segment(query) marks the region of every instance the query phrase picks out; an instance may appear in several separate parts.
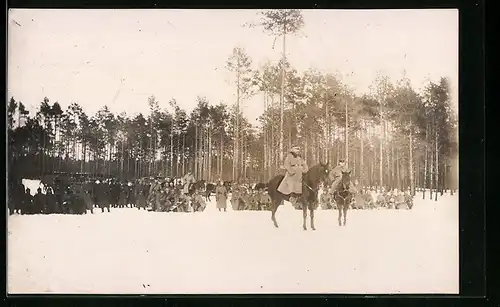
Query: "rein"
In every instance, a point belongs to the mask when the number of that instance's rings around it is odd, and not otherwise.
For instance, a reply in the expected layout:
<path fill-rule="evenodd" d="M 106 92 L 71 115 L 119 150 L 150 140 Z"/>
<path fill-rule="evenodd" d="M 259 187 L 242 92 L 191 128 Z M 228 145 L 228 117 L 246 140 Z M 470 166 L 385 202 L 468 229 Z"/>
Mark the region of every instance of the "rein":
<path fill-rule="evenodd" d="M 346 183 L 342 182 L 341 187 L 344 189 L 341 191 L 337 191 L 337 195 L 343 200 L 345 201 L 350 195 L 349 190 L 350 189 L 346 189 L 345 184 Z M 340 192 L 344 192 L 342 191 L 347 191 L 348 193 L 346 197 L 343 197 L 340 193 Z"/>
<path fill-rule="evenodd" d="M 307 182 L 307 179 L 304 179 L 303 182 L 304 185 L 311 191 L 315 193 L 317 193 L 317 190 L 313 189 Z M 310 172 L 309 171 L 304 174 L 305 175 L 306 175 Z"/>
<path fill-rule="evenodd" d="M 304 185 L 313 192 L 315 192 L 315 190 L 311 187 L 304 181 Z"/>

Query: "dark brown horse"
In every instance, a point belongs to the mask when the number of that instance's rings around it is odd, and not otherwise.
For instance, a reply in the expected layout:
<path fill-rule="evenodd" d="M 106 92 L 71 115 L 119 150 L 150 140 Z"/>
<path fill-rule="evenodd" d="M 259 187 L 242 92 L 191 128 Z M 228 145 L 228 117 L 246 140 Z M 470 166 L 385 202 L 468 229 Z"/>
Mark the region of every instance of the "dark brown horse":
<path fill-rule="evenodd" d="M 314 220 L 314 211 L 318 205 L 318 193 L 320 181 L 328 185 L 329 179 L 328 172 L 329 174 L 328 164 L 321 163 L 312 167 L 303 175 L 302 182 L 302 194 L 298 196 L 298 200 L 301 204 L 303 213 L 303 229 L 307 230 L 306 224 L 307 212 L 309 208 L 311 221 L 311 229 L 315 231 Z M 285 195 L 279 192 L 278 188 L 284 177 L 284 175 L 278 175 L 272 178 L 268 184 L 268 193 L 271 199 L 272 220 L 276 228 L 279 228 L 275 215 L 278 208 L 283 202 L 285 200 L 289 201 L 290 197 L 289 195 Z"/>
<path fill-rule="evenodd" d="M 351 202 L 353 196 L 350 190 L 350 180 L 351 171 L 346 172 L 342 171 L 342 176 L 340 181 L 337 187 L 334 187 L 334 198 L 337 205 L 338 213 L 339 211 L 338 220 L 339 226 L 342 226 L 341 219 L 343 213 L 343 224 L 345 227 L 346 221 L 346 215 Z"/>

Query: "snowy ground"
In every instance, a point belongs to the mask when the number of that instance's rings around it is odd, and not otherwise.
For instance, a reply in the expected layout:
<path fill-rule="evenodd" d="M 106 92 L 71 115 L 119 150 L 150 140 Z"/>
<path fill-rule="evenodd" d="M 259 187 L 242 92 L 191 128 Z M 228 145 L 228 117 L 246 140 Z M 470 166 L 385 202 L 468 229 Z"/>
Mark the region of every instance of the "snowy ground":
<path fill-rule="evenodd" d="M 272 225 L 269 212 L 230 211 L 219 213 L 212 202 L 203 213 L 156 213 L 133 209 L 114 209 L 109 213 L 79 216 L 61 215 L 9 216 L 8 221 L 8 293 L 132 293 L 136 294 L 165 293 L 458 293 L 459 283 L 458 196 L 443 195 L 438 202 L 421 200 L 421 192 L 416 197 L 414 210 L 377 210 L 349 211 L 347 227 L 338 227 L 337 212 L 317 210 L 316 215 L 316 231 L 302 231 L 302 213 L 293 209 L 288 202 L 279 209 L 277 216 L 281 228 L 277 229 Z"/>

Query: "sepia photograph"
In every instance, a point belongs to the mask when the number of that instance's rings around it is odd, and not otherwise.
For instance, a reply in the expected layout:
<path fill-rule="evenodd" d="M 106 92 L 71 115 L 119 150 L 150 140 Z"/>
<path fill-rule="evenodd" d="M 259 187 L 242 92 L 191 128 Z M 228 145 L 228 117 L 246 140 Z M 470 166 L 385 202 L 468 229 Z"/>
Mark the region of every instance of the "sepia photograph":
<path fill-rule="evenodd" d="M 213 9 L 12 9 L 8 11 L 6 120 L 7 124 L 7 294 L 459 294 L 459 254 L 458 53 L 458 9 L 368 10 L 275 9 L 271 10 Z"/>

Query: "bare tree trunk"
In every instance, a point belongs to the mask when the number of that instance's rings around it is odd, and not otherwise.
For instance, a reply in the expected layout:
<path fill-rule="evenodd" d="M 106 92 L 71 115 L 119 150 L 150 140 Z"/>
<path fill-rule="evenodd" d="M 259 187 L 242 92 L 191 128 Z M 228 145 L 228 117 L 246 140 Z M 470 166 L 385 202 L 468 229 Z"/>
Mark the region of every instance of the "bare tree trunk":
<path fill-rule="evenodd" d="M 198 169 L 198 150 L 199 152 L 198 143 L 198 125 L 195 125 L 195 133 L 194 146 L 195 150 L 194 155 L 194 176 L 197 180 L 199 178 Z"/>
<path fill-rule="evenodd" d="M 391 161 L 390 152 L 391 154 L 390 148 L 391 150 L 391 145 L 389 141 L 387 139 L 387 124 L 388 123 L 384 122 L 384 139 L 386 154 L 386 159 L 387 167 L 386 176 L 388 189 L 392 187 L 392 182 L 390 177 Z"/>
<path fill-rule="evenodd" d="M 379 151 L 379 185 L 380 189 L 382 188 L 384 184 L 383 175 L 383 138 L 384 137 L 380 138 Z"/>
<path fill-rule="evenodd" d="M 179 177 L 180 177 L 179 166 L 181 158 L 180 151 L 181 146 L 180 141 L 180 135 L 177 135 L 177 139 L 176 154 L 176 176 Z"/>
<path fill-rule="evenodd" d="M 208 151 L 208 181 L 211 182 L 212 182 L 212 125 L 211 123 L 209 129 L 208 144 L 209 142 Z"/>
<path fill-rule="evenodd" d="M 413 130 L 410 126 L 409 143 L 409 167 L 410 187 L 410 193 L 413 197 L 415 194 L 415 189 L 414 174 L 413 147 Z"/>
<path fill-rule="evenodd" d="M 376 151 L 374 148 L 372 152 L 373 154 L 373 158 L 370 162 L 370 186 L 373 186 L 373 181 L 375 177 L 375 162 L 377 157 L 376 156 Z"/>
<path fill-rule="evenodd" d="M 348 116 L 347 99 L 345 102 L 345 155 L 346 163 L 349 163 L 349 139 L 348 120 Z"/>
<path fill-rule="evenodd" d="M 204 180 L 208 180 L 209 176 L 209 133 L 209 128 L 208 128 L 206 129 L 205 130 L 205 135 L 204 154 Z"/>
<path fill-rule="evenodd" d="M 400 160 L 399 148 L 396 148 L 396 178 L 397 186 L 399 190 L 403 190 L 402 187 L 401 179 L 400 174 L 400 167 L 399 158 Z"/>
<path fill-rule="evenodd" d="M 182 156 L 181 154 L 182 160 L 182 174 L 184 174 L 186 173 L 185 160 L 186 160 L 185 155 L 185 145 L 186 141 L 185 140 L 186 135 L 187 134 L 183 133 L 183 137 L 182 152 Z"/>
<path fill-rule="evenodd" d="M 435 136 L 435 180 L 434 178 L 436 188 L 435 193 L 435 201 L 439 200 L 438 199 L 439 178 L 439 151 L 438 136 L 437 127 L 435 127 L 435 132 L 434 130 Z"/>
<path fill-rule="evenodd" d="M 217 179 L 221 178 L 221 170 L 220 172 L 221 166 L 222 146 L 222 137 L 221 138 L 219 141 L 219 146 L 217 146 L 217 141 L 216 144 L 217 157 L 216 170 L 217 168 L 216 173 Z M 221 135 L 222 136 L 222 133 Z"/>
<path fill-rule="evenodd" d="M 279 154 L 279 160 L 280 166 L 283 162 L 284 156 L 284 133 L 283 129 L 284 119 L 284 112 L 285 78 L 285 71 L 286 49 L 286 23 L 284 23 L 283 28 L 283 48 L 282 59 L 281 84 L 280 107 L 280 131 Z"/>
<path fill-rule="evenodd" d="M 426 135 L 425 139 L 426 139 L 425 147 L 425 151 L 424 170 L 423 191 L 423 199 L 425 199 L 426 190 L 428 186 L 427 184 L 428 182 L 428 140 L 429 142 L 428 137 L 429 133 L 428 132 L 429 126 L 430 125 L 426 124 Z"/>
<path fill-rule="evenodd" d="M 304 139 L 305 144 L 304 145 L 304 160 L 308 163 L 306 164 L 310 165 L 309 157 L 308 153 L 309 145 L 308 141 L 309 137 L 306 136 Z M 303 132 L 306 133 L 308 132 Z"/>
<path fill-rule="evenodd" d="M 270 145 L 271 143 L 270 150 L 270 160 L 271 158 L 270 165 L 270 177 L 274 176 L 277 167 L 276 160 L 275 139 L 275 131 L 274 126 L 275 122 L 274 119 L 274 110 L 275 105 L 274 100 L 274 95 L 275 94 L 271 93 L 271 109 L 270 120 L 271 138 Z"/>
<path fill-rule="evenodd" d="M 174 131 L 174 127 L 173 118 L 172 116 L 172 121 L 170 135 L 170 177 L 175 179 L 173 170 L 174 158 L 174 148 L 173 143 Z"/>
<path fill-rule="evenodd" d="M 430 148 L 429 147 L 430 153 L 430 166 L 429 164 L 430 170 L 430 197 L 431 201 L 433 197 L 434 181 L 434 177 L 435 179 L 434 172 L 435 168 L 434 163 L 434 157 L 433 150 Z M 432 139 L 432 135 L 430 138 Z M 431 144 L 432 146 L 432 143 Z"/>
<path fill-rule="evenodd" d="M 124 178 L 124 141 L 122 138 L 121 143 L 121 164 L 120 175 L 120 179 L 123 180 Z"/>
<path fill-rule="evenodd" d="M 239 162 L 240 155 L 240 151 L 239 153 L 240 147 L 240 122 L 239 118 L 240 114 L 240 60 L 238 56 L 238 60 L 237 83 L 237 95 L 236 114 L 235 139 L 234 141 L 235 143 L 234 147 L 235 149 L 233 165 L 234 170 L 233 181 L 235 180 L 239 183 L 239 170 L 240 160 Z"/>
<path fill-rule="evenodd" d="M 397 158 L 395 150 L 394 142 L 395 141 L 391 142 L 390 151 L 391 149 L 391 162 L 390 171 L 392 186 L 393 188 L 397 187 L 396 169 L 397 163 Z"/>
<path fill-rule="evenodd" d="M 241 149 L 242 155 L 242 164 L 243 174 L 243 178 L 245 181 L 245 183 L 247 179 L 247 175 L 246 170 L 247 172 L 246 165 L 246 139 L 245 134 L 243 134 L 242 147 L 242 151 Z"/>
<path fill-rule="evenodd" d="M 264 115 L 265 115 L 262 126 L 263 134 L 263 149 L 264 147 L 263 169 L 262 180 L 265 180 L 266 174 L 268 174 L 268 154 L 267 133 L 267 110 L 268 112 L 267 105 L 267 91 L 264 91 L 263 104 L 264 102 Z"/>
<path fill-rule="evenodd" d="M 366 121 L 362 120 L 360 134 L 360 160 L 359 162 L 360 166 L 360 170 L 359 175 L 361 179 L 361 185 L 364 186 L 366 185 L 365 174 L 364 169 L 365 171 L 364 164 L 364 136 L 365 122 Z"/>
<path fill-rule="evenodd" d="M 224 134 L 222 132 L 221 134 L 221 146 L 220 169 L 220 179 L 222 180 L 224 172 L 224 143 L 223 138 Z"/>

